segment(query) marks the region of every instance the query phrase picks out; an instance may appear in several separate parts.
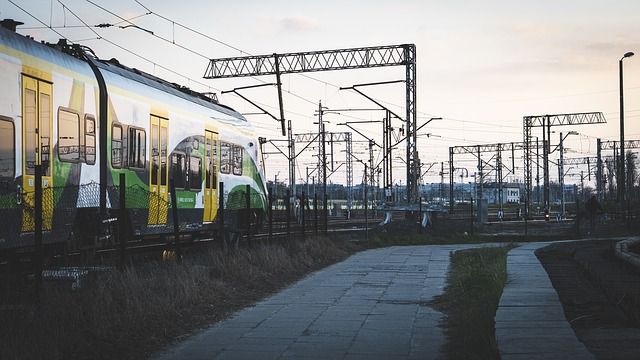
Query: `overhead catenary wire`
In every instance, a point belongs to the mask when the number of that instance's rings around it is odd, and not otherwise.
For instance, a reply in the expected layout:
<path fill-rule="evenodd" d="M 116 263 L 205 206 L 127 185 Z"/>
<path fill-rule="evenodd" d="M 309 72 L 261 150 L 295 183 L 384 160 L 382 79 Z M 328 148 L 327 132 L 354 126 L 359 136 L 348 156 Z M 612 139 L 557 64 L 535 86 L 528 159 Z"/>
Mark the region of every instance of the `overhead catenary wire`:
<path fill-rule="evenodd" d="M 150 10 L 141 3 L 141 1 L 136 0 L 134 1 L 147 10 L 145 14 L 124 21 L 124 17 L 117 17 L 123 21 L 114 24 L 132 23 L 137 18 L 151 14 L 164 20 L 171 22 L 172 26 L 178 26 L 210 39 L 233 49 L 244 53 L 248 53 L 234 46 L 192 29 L 189 27 L 174 21 L 164 16 L 157 14 Z M 103 40 L 137 57 L 149 62 L 158 67 L 206 87 L 209 88 L 216 89 L 209 85 L 193 80 L 186 76 L 162 66 L 151 60 L 135 53 L 118 44 L 106 39 L 96 32 L 94 30 L 98 40 Z M 490 123 L 472 120 L 456 119 L 444 117 L 448 121 L 460 122 L 467 125 L 476 125 L 484 127 L 495 127 L 503 129 L 507 128 L 520 130 L 521 126 L 502 125 L 498 123 Z M 180 44 L 175 44 L 175 39 L 171 40 L 163 37 L 155 36 L 166 42 L 170 42 L 175 45 L 180 47 L 201 57 L 206 57 Z M 318 103 L 303 97 L 289 89 L 286 93 L 299 98 L 311 104 L 315 104 Z M 463 138 L 450 137 L 445 139 L 454 139 L 457 141 L 463 141 L 474 142 L 478 140 L 475 140 Z M 491 130 L 473 129 L 475 130 L 465 129 L 465 131 L 469 131 L 474 133 L 489 132 Z M 57 1 L 63 6 L 66 17 L 67 11 L 70 12 L 77 17 L 67 6 L 60 1 Z M 291 113 L 291 114 L 311 119 L 311 117 L 307 115 L 296 113 Z M 320 82 L 325 84 L 325 86 L 337 86 L 326 82 L 320 81 Z M 88 28 L 97 27 L 94 25 L 89 25 L 85 24 L 84 26 Z M 432 139 L 434 141 L 443 142 L 444 139 Z M 401 107 L 386 101 L 380 101 L 388 104 Z M 49 29 L 53 30 L 53 27 L 50 21 Z M 266 104 L 264 105 L 272 108 L 276 108 Z M 86 0 L 90 3 L 94 4 L 94 2 Z M 427 113 L 419 112 L 419 114 L 425 114 Z M 59 32 L 55 32 L 63 37 Z M 340 116 L 349 116 L 343 114 Z M 9 1 L 15 5 L 13 1 Z"/>

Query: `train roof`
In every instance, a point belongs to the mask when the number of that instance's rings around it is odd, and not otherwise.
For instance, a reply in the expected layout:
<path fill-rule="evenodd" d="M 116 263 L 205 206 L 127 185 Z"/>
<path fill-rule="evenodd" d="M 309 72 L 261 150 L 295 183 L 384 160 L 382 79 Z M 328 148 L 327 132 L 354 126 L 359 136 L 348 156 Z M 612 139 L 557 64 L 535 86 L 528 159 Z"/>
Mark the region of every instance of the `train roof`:
<path fill-rule="evenodd" d="M 136 69 L 125 66 L 115 59 L 104 60 L 97 58 L 99 67 L 103 70 L 124 78 L 135 81 L 186 100 L 227 115 L 241 121 L 248 122 L 241 114 L 229 107 L 218 102 L 216 98 L 167 81 L 155 76 Z M 76 70 L 86 62 L 76 48 L 68 44 L 63 38 L 56 44 L 38 42 L 28 36 L 22 36 L 14 31 L 16 26 L 22 24 L 9 19 L 0 21 L 0 43 L 23 52 L 59 65 Z"/>

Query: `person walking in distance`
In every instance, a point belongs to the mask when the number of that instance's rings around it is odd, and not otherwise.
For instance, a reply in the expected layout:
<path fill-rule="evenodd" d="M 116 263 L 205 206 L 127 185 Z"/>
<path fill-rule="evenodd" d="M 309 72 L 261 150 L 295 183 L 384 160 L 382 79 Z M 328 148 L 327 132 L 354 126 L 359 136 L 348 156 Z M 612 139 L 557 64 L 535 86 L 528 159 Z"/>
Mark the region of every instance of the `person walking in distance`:
<path fill-rule="evenodd" d="M 586 202 L 585 207 L 589 215 L 590 223 L 590 227 L 591 231 L 595 231 L 595 224 L 596 216 L 597 214 L 602 212 L 603 210 L 602 206 L 600 204 L 597 200 L 595 195 L 594 195 Z"/>

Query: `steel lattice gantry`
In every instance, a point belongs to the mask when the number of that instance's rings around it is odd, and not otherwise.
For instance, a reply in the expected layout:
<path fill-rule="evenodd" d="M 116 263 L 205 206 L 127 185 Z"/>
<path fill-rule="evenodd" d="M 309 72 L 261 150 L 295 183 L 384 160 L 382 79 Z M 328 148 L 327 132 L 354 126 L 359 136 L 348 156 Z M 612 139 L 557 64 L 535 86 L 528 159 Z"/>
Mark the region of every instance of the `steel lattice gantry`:
<path fill-rule="evenodd" d="M 606 120 L 602 112 L 589 112 L 585 113 L 577 113 L 546 115 L 523 116 L 523 140 L 525 152 L 525 156 L 524 160 L 525 164 L 525 179 L 526 195 L 525 216 L 528 216 L 529 212 L 532 182 L 531 165 L 532 154 L 531 150 L 535 148 L 531 132 L 533 127 L 542 127 L 543 161 L 544 191 L 544 199 L 545 215 L 548 215 L 549 209 L 549 188 L 550 184 L 549 175 L 549 163 L 551 126 L 573 125 L 596 124 L 606 123 Z"/>
<path fill-rule="evenodd" d="M 454 180 L 454 154 L 472 154 L 478 161 L 477 167 L 478 171 L 476 177 L 480 190 L 477 197 L 482 198 L 484 179 L 488 178 L 489 174 L 484 170 L 489 167 L 489 171 L 496 170 L 496 182 L 498 186 L 498 191 L 499 203 L 502 204 L 502 184 L 506 175 L 503 176 L 502 170 L 504 167 L 502 160 L 502 151 L 511 151 L 511 168 L 507 168 L 507 175 L 515 173 L 515 151 L 524 149 L 524 144 L 520 142 L 502 143 L 478 145 L 458 146 L 449 148 L 449 167 L 450 185 L 450 212 L 453 212 L 454 194 L 453 188 Z M 496 162 L 495 166 L 488 161 L 483 160 L 481 154 L 487 152 L 496 154 L 494 158 Z"/>
<path fill-rule="evenodd" d="M 620 147 L 620 141 L 612 141 L 602 140 L 598 139 L 598 146 L 597 150 L 599 155 L 602 150 L 613 150 L 613 163 L 616 168 L 616 176 L 619 176 L 619 163 L 617 151 Z M 640 149 L 640 140 L 624 140 L 624 148 L 629 150 L 632 149 Z M 601 181 L 602 171 L 602 160 L 600 159 L 598 166 L 599 171 L 600 171 L 598 179 Z M 598 192 L 599 197 L 602 201 L 602 196 L 599 190 Z M 597 189 L 600 190 L 600 188 Z"/>
<path fill-rule="evenodd" d="M 333 142 L 345 142 L 346 157 L 345 162 L 346 169 L 347 207 L 348 211 L 351 211 L 353 199 L 352 186 L 353 188 L 352 151 L 352 134 L 349 132 L 333 133 L 329 132 L 324 134 L 325 140 L 331 144 L 331 157 L 333 160 Z M 320 142 L 320 134 L 310 133 L 305 134 L 298 134 L 294 135 L 295 142 L 300 143 L 307 143 L 302 150 L 303 151 L 312 143 L 317 141 Z M 318 165 L 317 170 L 319 179 L 324 178 L 325 172 L 325 164 L 322 164 L 322 159 L 326 159 L 326 154 L 322 152 L 322 147 L 319 146 Z M 325 188 L 322 192 L 326 192 Z"/>
<path fill-rule="evenodd" d="M 406 66 L 406 122 L 407 136 L 406 147 L 407 169 L 407 197 L 409 203 L 417 204 L 419 169 L 419 162 L 416 143 L 417 139 L 416 128 L 417 109 L 416 78 L 417 73 L 416 62 L 416 49 L 415 44 L 396 45 L 302 52 L 239 57 L 211 59 L 204 76 L 205 79 L 209 79 L 269 75 L 276 75 L 278 87 L 281 119 L 284 134 L 284 113 L 283 109 L 280 76 L 281 74 L 353 69 L 395 66 Z"/>

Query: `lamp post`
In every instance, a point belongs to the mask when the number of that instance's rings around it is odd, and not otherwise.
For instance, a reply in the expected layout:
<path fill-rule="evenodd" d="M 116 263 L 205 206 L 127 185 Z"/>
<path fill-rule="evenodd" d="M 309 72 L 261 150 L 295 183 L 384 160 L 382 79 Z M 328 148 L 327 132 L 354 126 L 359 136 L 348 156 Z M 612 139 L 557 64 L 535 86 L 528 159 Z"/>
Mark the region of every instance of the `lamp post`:
<path fill-rule="evenodd" d="M 619 194 L 618 196 L 620 204 L 625 200 L 625 187 L 626 183 L 625 172 L 625 162 L 624 129 L 624 107 L 623 84 L 623 59 L 634 56 L 634 52 L 626 52 L 623 56 L 619 61 L 619 84 L 620 122 L 620 172 L 619 170 L 620 177 L 618 186 L 619 190 Z"/>

